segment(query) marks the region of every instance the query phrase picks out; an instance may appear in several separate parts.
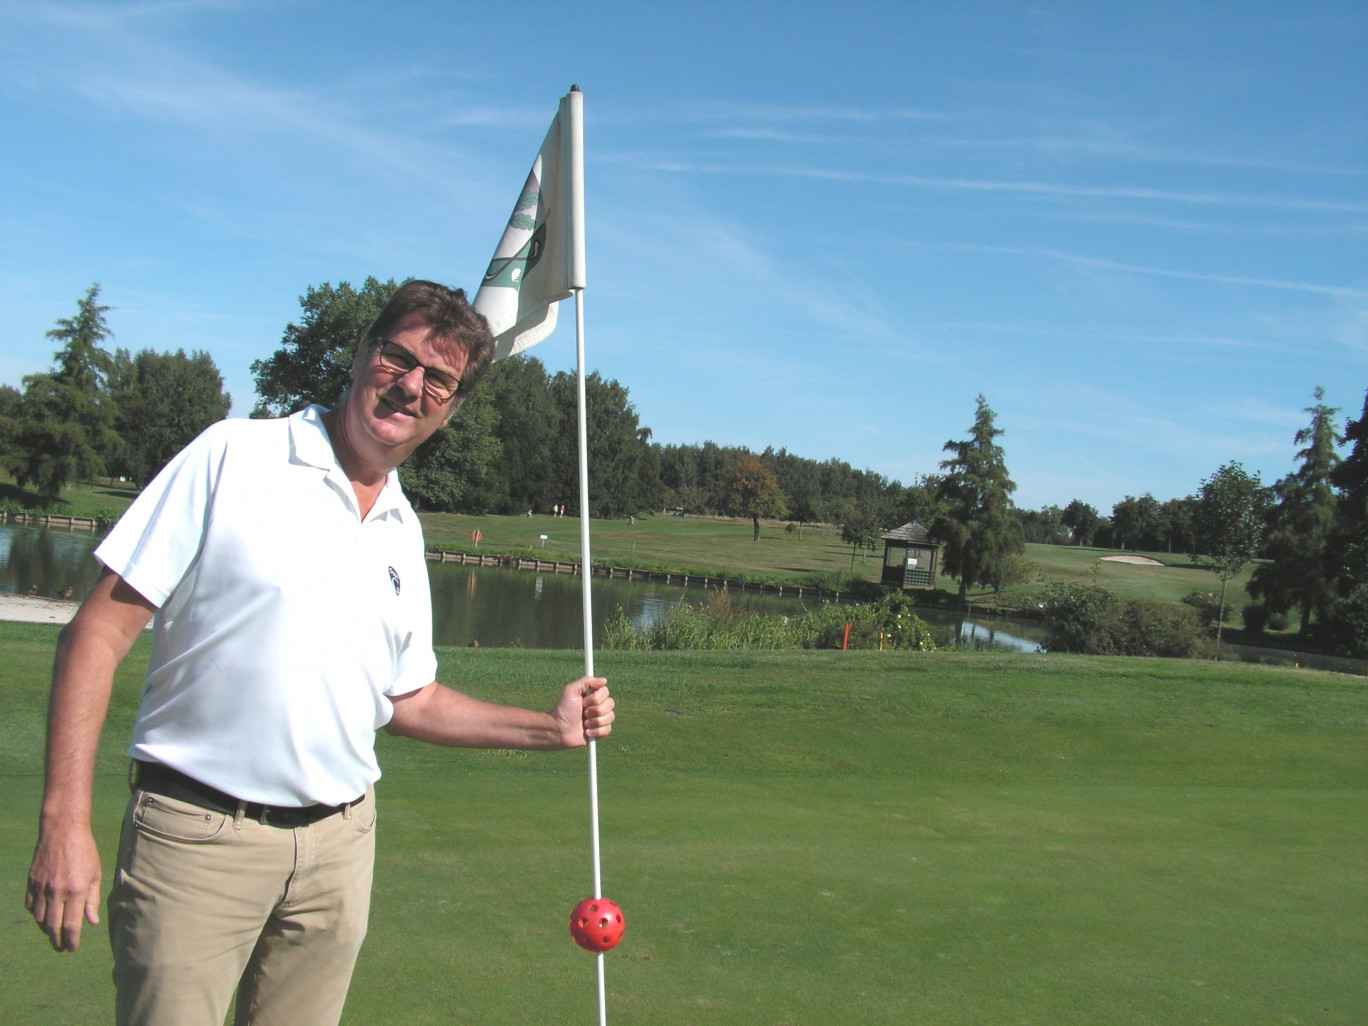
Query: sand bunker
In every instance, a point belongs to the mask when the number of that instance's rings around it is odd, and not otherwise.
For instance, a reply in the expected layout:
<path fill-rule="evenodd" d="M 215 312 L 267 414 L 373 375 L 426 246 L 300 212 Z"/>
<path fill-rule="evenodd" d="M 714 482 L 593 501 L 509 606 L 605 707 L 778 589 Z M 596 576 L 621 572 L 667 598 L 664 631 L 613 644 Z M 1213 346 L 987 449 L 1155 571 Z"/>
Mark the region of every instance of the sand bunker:
<path fill-rule="evenodd" d="M 71 620 L 79 604 L 74 601 L 63 601 L 43 598 L 9 594 L 2 594 L 0 598 L 0 620 L 30 622 L 65 623 Z"/>
<path fill-rule="evenodd" d="M 1147 557 L 1131 555 L 1118 555 L 1114 556 L 1099 557 L 1103 560 L 1150 566 L 1160 566 L 1165 565 L 1161 562 Z"/>

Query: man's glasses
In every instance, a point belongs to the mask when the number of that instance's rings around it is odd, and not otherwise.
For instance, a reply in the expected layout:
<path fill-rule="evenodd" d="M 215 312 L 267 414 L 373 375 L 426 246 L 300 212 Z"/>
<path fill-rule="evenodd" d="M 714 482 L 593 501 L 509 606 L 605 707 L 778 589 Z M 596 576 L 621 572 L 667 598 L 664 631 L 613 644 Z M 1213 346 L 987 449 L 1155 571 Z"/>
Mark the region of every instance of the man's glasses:
<path fill-rule="evenodd" d="M 423 371 L 423 388 L 426 394 L 439 403 L 444 403 L 451 399 L 458 389 L 460 380 L 444 372 L 421 364 L 414 355 L 401 345 L 388 339 L 377 339 L 379 360 L 382 367 L 399 376 L 407 375 L 417 367 Z"/>

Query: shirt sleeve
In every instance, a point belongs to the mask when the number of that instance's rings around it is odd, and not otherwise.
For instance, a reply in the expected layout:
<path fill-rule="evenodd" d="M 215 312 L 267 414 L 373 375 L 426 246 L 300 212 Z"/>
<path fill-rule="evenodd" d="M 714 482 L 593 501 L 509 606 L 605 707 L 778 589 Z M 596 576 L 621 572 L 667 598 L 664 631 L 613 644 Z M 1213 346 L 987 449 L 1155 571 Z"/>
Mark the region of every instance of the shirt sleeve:
<path fill-rule="evenodd" d="M 145 488 L 94 553 L 98 559 L 150 602 L 160 608 L 177 586 L 201 549 L 215 486 L 225 450 L 226 421 L 210 427 L 173 458 Z"/>

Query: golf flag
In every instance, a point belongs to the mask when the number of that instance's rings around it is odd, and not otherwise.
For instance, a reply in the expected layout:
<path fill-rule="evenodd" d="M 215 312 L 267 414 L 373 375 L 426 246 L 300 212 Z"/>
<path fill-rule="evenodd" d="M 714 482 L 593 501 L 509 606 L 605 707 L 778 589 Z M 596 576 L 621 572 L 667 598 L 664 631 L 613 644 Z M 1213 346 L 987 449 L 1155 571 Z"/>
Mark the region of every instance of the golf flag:
<path fill-rule="evenodd" d="M 557 325 L 557 304 L 585 286 L 583 171 L 582 95 L 576 86 L 563 99 L 533 165 L 472 305 L 487 318 L 496 340 L 495 361 L 518 354 L 545 339 Z"/>

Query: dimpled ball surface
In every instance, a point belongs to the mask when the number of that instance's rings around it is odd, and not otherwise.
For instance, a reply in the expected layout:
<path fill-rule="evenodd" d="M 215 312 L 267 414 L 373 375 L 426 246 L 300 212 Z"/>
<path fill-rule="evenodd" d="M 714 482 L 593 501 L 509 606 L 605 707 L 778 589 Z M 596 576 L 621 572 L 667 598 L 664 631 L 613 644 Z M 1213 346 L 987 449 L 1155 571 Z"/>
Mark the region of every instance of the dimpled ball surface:
<path fill-rule="evenodd" d="M 616 903 L 606 898 L 589 898 L 579 903 L 572 912 L 569 925 L 572 937 L 579 946 L 591 952 L 604 952 L 616 946 L 621 939 L 625 926 L 622 911 Z"/>

